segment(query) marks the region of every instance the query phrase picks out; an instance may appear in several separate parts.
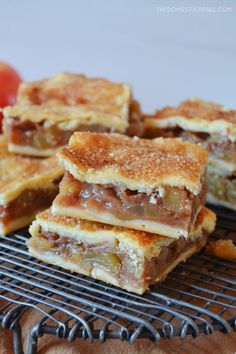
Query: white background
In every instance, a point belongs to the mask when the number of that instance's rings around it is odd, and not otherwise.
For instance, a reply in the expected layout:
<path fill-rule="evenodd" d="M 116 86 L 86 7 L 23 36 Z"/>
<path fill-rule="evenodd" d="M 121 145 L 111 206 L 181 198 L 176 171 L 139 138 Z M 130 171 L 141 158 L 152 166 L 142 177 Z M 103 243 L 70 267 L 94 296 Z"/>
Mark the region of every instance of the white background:
<path fill-rule="evenodd" d="M 157 108 L 167 104 L 176 104 L 187 97 L 196 96 L 211 100 L 236 108 L 236 0 L 230 0 L 127 0 L 4 0 L 0 0 L 0 59 L 9 62 L 17 68 L 26 80 L 32 80 L 51 75 L 59 71 L 65 70 L 85 73 L 91 76 L 104 76 L 113 80 L 130 82 L 134 88 L 135 95 L 141 102 L 144 110 L 150 112 Z M 232 7 L 230 12 L 222 13 L 205 12 L 201 13 L 185 12 L 164 13 L 157 9 L 164 6 L 213 6 L 216 11 L 218 6 Z"/>

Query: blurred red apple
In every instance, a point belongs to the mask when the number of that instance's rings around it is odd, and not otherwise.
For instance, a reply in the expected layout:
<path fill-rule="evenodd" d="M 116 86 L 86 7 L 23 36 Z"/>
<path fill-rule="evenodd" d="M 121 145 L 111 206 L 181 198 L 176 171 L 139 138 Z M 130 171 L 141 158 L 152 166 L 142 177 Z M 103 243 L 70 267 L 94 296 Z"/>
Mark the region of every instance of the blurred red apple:
<path fill-rule="evenodd" d="M 21 81 L 21 78 L 17 71 L 9 65 L 5 63 L 0 61 L 0 107 L 4 107 L 8 105 L 13 105 L 16 101 L 16 96 L 18 87 Z M 1 133 L 2 121 L 2 114 L 0 111 L 0 131 Z"/>

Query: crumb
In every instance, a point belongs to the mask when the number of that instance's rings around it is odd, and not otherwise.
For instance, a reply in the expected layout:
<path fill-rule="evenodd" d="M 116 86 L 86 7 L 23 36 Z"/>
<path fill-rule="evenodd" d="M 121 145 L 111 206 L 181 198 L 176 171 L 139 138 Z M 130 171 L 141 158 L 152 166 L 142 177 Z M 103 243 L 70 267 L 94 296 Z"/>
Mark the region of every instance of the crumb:
<path fill-rule="evenodd" d="M 232 240 L 226 240 L 221 239 L 214 241 L 210 241 L 207 245 L 205 251 L 206 254 L 210 255 L 226 260 L 236 260 L 236 247 L 233 242 Z"/>

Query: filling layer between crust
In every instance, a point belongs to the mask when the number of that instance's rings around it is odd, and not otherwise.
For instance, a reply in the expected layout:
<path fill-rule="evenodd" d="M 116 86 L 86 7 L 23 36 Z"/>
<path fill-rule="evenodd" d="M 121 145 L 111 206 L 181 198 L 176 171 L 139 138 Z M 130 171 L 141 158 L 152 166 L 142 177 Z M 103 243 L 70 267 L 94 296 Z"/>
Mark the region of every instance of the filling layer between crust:
<path fill-rule="evenodd" d="M 67 144 L 71 136 L 76 130 L 61 130 L 57 124 L 52 124 L 46 128 L 43 121 L 39 123 L 35 123 L 30 121 L 22 121 L 18 119 L 12 118 L 5 118 L 5 124 L 8 142 L 15 145 L 28 146 L 40 149 L 56 148 Z M 80 125 L 76 131 L 108 132 L 110 130 L 104 126 L 98 125 Z"/>
<path fill-rule="evenodd" d="M 150 195 L 136 191 L 132 191 L 128 189 L 123 189 L 113 185 L 103 185 L 83 183 L 78 181 L 67 171 L 60 185 L 60 193 L 57 197 L 55 203 L 59 206 L 74 207 L 78 209 L 85 209 L 90 210 L 96 213 L 107 212 L 122 220 L 135 220 L 139 219 L 144 220 L 157 221 L 167 225 L 183 227 L 189 229 L 200 207 L 204 204 L 206 192 L 206 186 L 203 186 L 202 190 L 197 197 L 185 189 L 174 187 L 164 187 L 151 193 Z"/>
<path fill-rule="evenodd" d="M 28 246 L 43 255 L 52 255 L 56 255 L 61 257 L 63 267 L 63 260 L 71 262 L 78 267 L 78 272 L 93 276 L 93 269 L 104 271 L 110 275 L 120 287 L 126 287 L 131 286 L 135 288 L 146 288 L 157 281 L 162 280 L 166 276 L 165 272 L 177 259 L 182 254 L 190 250 L 197 252 L 206 244 L 206 236 L 203 236 L 193 241 L 187 240 L 182 238 L 172 242 L 168 247 L 163 246 L 156 256 L 148 258 L 136 254 L 135 250 L 125 247 L 116 239 L 112 242 L 100 242 L 95 244 L 83 242 L 79 242 L 70 238 L 50 232 L 47 232 L 42 229 L 37 236 L 33 236 L 28 243 Z"/>
<path fill-rule="evenodd" d="M 24 191 L 15 199 L 10 202 L 6 205 L 0 205 L 0 222 L 5 225 L 7 225 L 15 220 L 19 218 L 24 217 L 30 216 L 50 206 L 50 205 L 57 194 L 59 189 L 58 184 L 58 180 L 53 187 L 47 188 L 42 188 L 28 189 Z"/>
<path fill-rule="evenodd" d="M 84 124 L 79 125 L 75 130 L 66 130 L 62 129 L 55 123 L 45 124 L 47 120 L 42 120 L 39 124 L 31 121 L 22 121 L 19 119 L 11 117 L 5 117 L 4 120 L 5 129 L 7 136 L 8 142 L 15 145 L 28 146 L 38 149 L 58 148 L 67 144 L 71 136 L 75 131 L 79 131 L 104 133 L 108 133 L 117 129 L 110 128 L 105 125 L 95 124 L 88 125 Z M 135 135 L 140 136 L 143 128 L 143 123 L 141 118 L 139 104 L 135 101 L 131 101 L 130 107 L 129 126 L 126 133 L 131 136 Z"/>

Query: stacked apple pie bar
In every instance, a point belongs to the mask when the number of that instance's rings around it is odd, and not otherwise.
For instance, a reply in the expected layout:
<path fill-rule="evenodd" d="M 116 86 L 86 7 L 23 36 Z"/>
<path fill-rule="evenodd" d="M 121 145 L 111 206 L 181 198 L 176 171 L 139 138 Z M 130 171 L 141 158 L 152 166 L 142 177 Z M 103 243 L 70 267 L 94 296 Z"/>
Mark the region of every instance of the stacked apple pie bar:
<path fill-rule="evenodd" d="M 136 293 L 141 294 L 151 285 L 161 280 L 180 262 L 185 260 L 204 246 L 215 225 L 215 214 L 204 207 L 206 191 L 206 181 L 205 172 L 208 153 L 193 142 L 184 142 L 181 138 L 167 139 L 161 138 L 150 140 L 129 137 L 119 134 L 114 134 L 87 132 L 77 132 L 70 138 L 69 145 L 58 152 L 58 159 L 64 170 L 64 177 L 60 184 L 60 190 L 50 209 L 38 215 L 30 228 L 31 238 L 28 243 L 30 253 L 42 260 L 82 274 L 88 275 Z"/>
<path fill-rule="evenodd" d="M 143 127 L 140 110 L 138 102 L 133 99 L 131 86 L 124 83 L 115 83 L 104 79 L 96 78 L 89 78 L 84 75 L 68 73 L 60 73 L 54 77 L 30 83 L 24 83 L 20 85 L 16 105 L 12 107 L 6 107 L 4 110 L 4 131 L 7 138 L 9 151 L 34 156 L 49 156 L 55 153 L 61 147 L 66 145 L 71 135 L 76 131 L 117 132 L 130 135 L 141 135 Z"/>

